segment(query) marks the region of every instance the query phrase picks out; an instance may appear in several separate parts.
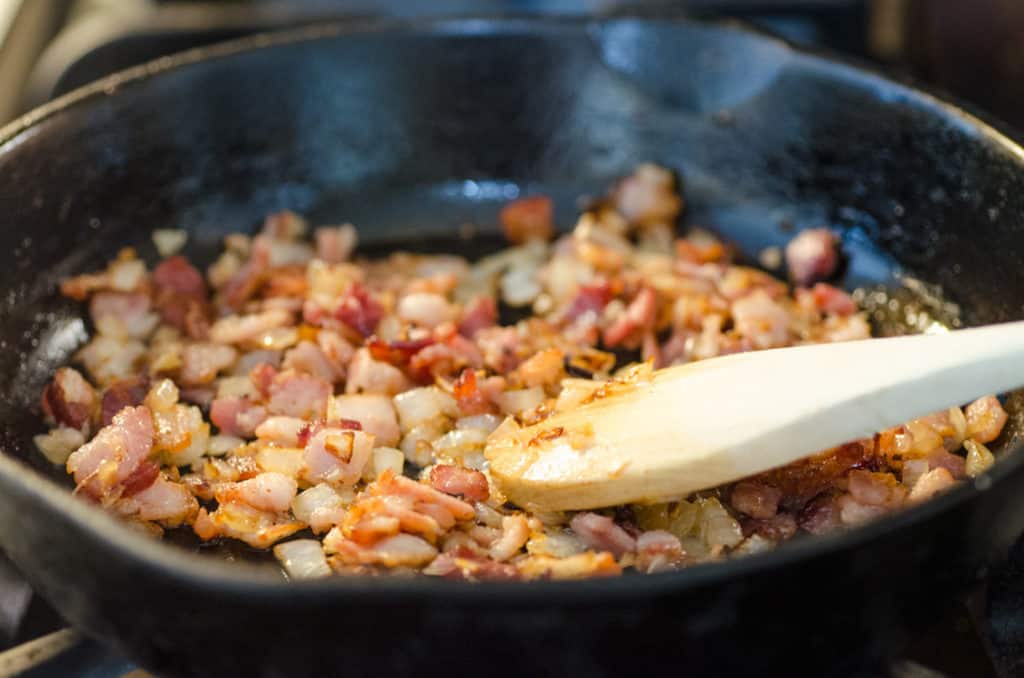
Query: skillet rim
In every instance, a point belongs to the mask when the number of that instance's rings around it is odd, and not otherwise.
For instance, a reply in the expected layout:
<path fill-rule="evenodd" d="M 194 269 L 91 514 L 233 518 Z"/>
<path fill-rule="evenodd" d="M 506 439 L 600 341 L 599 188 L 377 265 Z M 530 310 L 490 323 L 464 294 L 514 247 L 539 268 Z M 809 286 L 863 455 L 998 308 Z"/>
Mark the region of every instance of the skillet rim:
<path fill-rule="evenodd" d="M 249 563 L 230 563 L 188 552 L 180 548 L 136 533 L 102 510 L 79 500 L 63 487 L 11 456 L 0 454 L 0 477 L 34 502 L 59 512 L 78 528 L 162 577 L 195 587 L 297 603 L 322 601 L 326 594 L 383 602 L 457 597 L 460 604 L 514 607 L 550 603 L 552 593 L 564 604 L 591 602 L 596 594 L 613 601 L 688 589 L 795 565 L 799 561 L 861 546 L 884 534 L 917 524 L 969 501 L 1024 466 L 1024 450 L 1018 449 L 999 461 L 991 471 L 925 503 L 854 529 L 796 540 L 766 553 L 690 567 L 676 572 L 585 581 L 484 582 L 441 581 L 435 578 L 359 577 L 334 577 L 313 581 L 287 581 Z M 437 36 L 496 35 L 519 31 L 538 33 L 580 32 L 590 37 L 595 29 L 620 23 L 685 24 L 702 30 L 735 33 L 778 46 L 786 56 L 786 68 L 814 70 L 841 82 L 877 93 L 884 89 L 902 104 L 916 107 L 957 126 L 968 135 L 1001 147 L 1024 167 L 1024 149 L 1013 140 L 1016 132 L 946 95 L 905 78 L 892 78 L 858 60 L 821 50 L 800 47 L 735 20 L 698 20 L 684 16 L 637 15 L 633 16 L 584 17 L 576 16 L 472 16 L 405 19 L 397 18 L 360 18 L 263 33 L 192 49 L 126 69 L 76 89 L 25 114 L 0 128 L 0 156 L 10 152 L 26 137 L 42 130 L 43 123 L 61 113 L 94 105 L 157 76 L 199 64 L 261 50 L 339 38 L 347 35 L 398 32 Z"/>

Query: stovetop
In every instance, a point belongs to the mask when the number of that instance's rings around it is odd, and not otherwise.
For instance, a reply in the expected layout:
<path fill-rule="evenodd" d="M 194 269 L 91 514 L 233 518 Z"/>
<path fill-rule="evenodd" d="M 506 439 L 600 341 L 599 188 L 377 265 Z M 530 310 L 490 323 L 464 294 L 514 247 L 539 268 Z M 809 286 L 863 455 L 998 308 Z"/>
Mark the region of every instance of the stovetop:
<path fill-rule="evenodd" d="M 6 119 L 63 92 L 114 71 L 184 49 L 265 30 L 339 16 L 448 14 L 528 11 L 567 14 L 607 14 L 672 10 L 681 3 L 661 0 L 433 0 L 428 4 L 399 0 L 338 0 L 183 2 L 155 2 L 143 0 L 0 0 L 0 48 L 15 37 L 33 57 L 21 64 L 20 78 L 0 77 L 0 116 Z M 857 676 L 903 678 L 1000 678 L 1024 673 L 1024 538 L 1006 564 L 994 570 L 988 580 L 927 629 L 917 633 L 901 656 L 859 668 Z M 928 5 L 917 0 L 875 0 L 871 5 L 857 0 L 690 0 L 686 5 L 693 14 L 737 16 L 799 43 L 823 46 L 863 57 L 885 60 L 890 67 L 930 74 L 896 58 L 914 51 L 900 44 L 900 36 L 911 7 L 951 5 L 943 0 Z M 67 628 L 54 610 L 34 593 L 0 553 L 0 675 L 20 674 L 29 678 L 80 676 L 91 678 L 140 678 L 149 675 L 115 652 Z M 18 72 L 0 49 L 0 74 Z M 1015 118 L 1015 110 L 999 111 L 1006 118 Z M 5 3 L 22 8 L 5 13 Z M 975 3 L 990 4 L 989 0 L 971 0 Z"/>

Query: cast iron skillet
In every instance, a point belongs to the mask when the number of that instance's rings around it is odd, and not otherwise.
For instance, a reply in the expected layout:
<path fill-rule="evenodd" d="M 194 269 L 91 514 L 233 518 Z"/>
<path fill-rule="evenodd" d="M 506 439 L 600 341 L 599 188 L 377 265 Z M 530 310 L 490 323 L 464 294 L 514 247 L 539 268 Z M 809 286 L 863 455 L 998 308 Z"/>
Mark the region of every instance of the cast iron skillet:
<path fill-rule="evenodd" d="M 1020 318 L 1024 307 L 1024 151 L 980 120 L 914 89 L 732 27 L 673 21 L 450 20 L 318 27 L 191 52 L 112 77 L 29 114 L 0 133 L 0 193 L 5 199 L 0 250 L 10 253 L 0 274 L 0 444 L 0 542 L 37 589 L 73 623 L 164 675 L 301 675 L 517 671 L 525 675 L 633 675 L 638 673 L 815 672 L 842 667 L 865 652 L 881 655 L 903 642 L 901 634 L 972 582 L 1023 528 L 1024 455 L 1015 455 L 1024 409 L 1011 397 L 1012 421 L 999 447 L 1006 456 L 986 477 L 913 510 L 845 534 L 790 543 L 769 554 L 667 574 L 594 582 L 473 585 L 427 579 L 342 579 L 288 584 L 262 566 L 202 557 L 138 535 L 70 495 L 65 481 L 34 452 L 29 436 L 42 430 L 36 402 L 47 376 L 84 339 L 79 310 L 56 297 L 60 277 L 100 267 L 121 245 L 134 244 L 149 257 L 148 233 L 155 227 L 189 228 L 194 256 L 206 256 L 224 232 L 255 226 L 266 212 L 288 207 L 322 220 L 355 220 L 366 243 L 442 248 L 455 246 L 449 234 L 467 220 L 489 229 L 499 204 L 517 193 L 543 191 L 556 197 L 567 227 L 577 195 L 598 189 L 639 161 L 652 160 L 683 171 L 691 221 L 713 225 L 751 251 L 789 238 L 787 228 L 827 223 L 842 229 L 852 258 L 845 283 L 899 286 L 914 275 L 954 302 L 966 325 Z"/>

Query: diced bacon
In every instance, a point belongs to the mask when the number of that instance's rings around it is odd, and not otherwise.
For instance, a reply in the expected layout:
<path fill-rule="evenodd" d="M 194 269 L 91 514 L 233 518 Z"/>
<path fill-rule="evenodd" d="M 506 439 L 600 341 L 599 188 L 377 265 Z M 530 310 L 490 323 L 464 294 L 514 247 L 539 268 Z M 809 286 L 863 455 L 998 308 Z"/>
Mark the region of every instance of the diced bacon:
<path fill-rule="evenodd" d="M 374 444 L 374 436 L 361 431 L 331 427 L 320 430 L 311 437 L 305 447 L 304 457 L 305 465 L 303 473 L 304 478 L 311 483 L 324 482 L 351 485 L 358 481 L 371 455 Z"/>
<path fill-rule="evenodd" d="M 94 412 L 97 408 L 97 395 L 93 388 L 77 370 L 65 367 L 57 370 L 52 381 L 47 385 L 42 394 L 41 405 L 45 414 L 58 424 L 82 431 L 87 431 Z"/>
<path fill-rule="evenodd" d="M 789 331 L 790 315 L 784 307 L 762 290 L 757 290 L 752 293 L 733 302 L 731 310 L 736 330 L 739 334 L 751 340 L 756 348 L 762 349 L 781 346 L 789 341 Z"/>
<path fill-rule="evenodd" d="M 162 474 L 154 473 L 153 478 L 145 488 L 130 494 L 126 490 L 124 499 L 119 500 L 116 510 L 120 513 L 134 516 L 140 520 L 157 522 L 166 527 L 171 528 L 189 523 L 197 514 L 199 506 L 195 498 L 184 485 L 172 481 Z M 156 465 L 148 465 L 156 470 Z"/>
<path fill-rule="evenodd" d="M 152 273 L 152 280 L 158 288 L 165 288 L 185 297 L 205 298 L 207 294 L 207 288 L 201 273 L 182 256 L 172 256 L 156 266 Z"/>
<path fill-rule="evenodd" d="M 153 423 L 149 410 L 144 406 L 126 408 L 113 417 L 111 424 L 101 429 L 93 439 L 71 454 L 67 462 L 67 471 L 73 474 L 78 489 L 98 499 L 102 498 L 134 473 L 150 454 L 153 444 Z"/>
<path fill-rule="evenodd" d="M 623 571 L 612 554 L 607 552 L 598 553 L 590 552 L 585 552 L 563 558 L 559 558 L 547 556 L 533 556 L 518 564 L 518 569 L 525 579 L 579 579 L 620 575 Z"/>
<path fill-rule="evenodd" d="M 760 483 L 749 481 L 741 481 L 734 487 L 731 495 L 730 502 L 735 509 L 753 518 L 760 519 L 772 518 L 777 512 L 779 503 L 782 497 L 782 492 L 777 488 Z"/>
<path fill-rule="evenodd" d="M 260 394 L 265 398 L 269 396 L 270 388 L 278 374 L 278 369 L 270 363 L 264 362 L 260 362 L 253 366 L 249 372 L 249 380 Z"/>
<path fill-rule="evenodd" d="M 389 341 L 385 341 L 376 337 L 372 337 L 367 340 L 366 345 L 373 359 L 398 367 L 407 366 L 411 358 L 422 350 L 436 343 L 436 339 L 429 335 L 414 339 L 400 339 Z"/>
<path fill-rule="evenodd" d="M 516 372 L 525 387 L 542 386 L 557 383 L 564 375 L 564 363 L 565 355 L 561 349 L 549 348 L 535 354 L 519 365 Z"/>
<path fill-rule="evenodd" d="M 221 433 L 246 438 L 252 437 L 255 430 L 268 416 L 267 409 L 245 398 L 235 397 L 215 398 L 210 405 L 210 420 L 220 429 Z"/>
<path fill-rule="evenodd" d="M 264 549 L 302 529 L 305 525 L 301 522 L 292 520 L 281 514 L 261 511 L 241 502 L 222 502 L 214 513 L 208 513 L 205 508 L 200 508 L 193 524 L 193 530 L 202 540 L 209 540 L 222 535 L 243 541 L 254 548 Z"/>
<path fill-rule="evenodd" d="M 905 501 L 907 494 L 906 488 L 890 473 L 877 473 L 856 469 L 851 471 L 848 477 L 848 488 L 851 496 L 861 504 L 891 508 L 900 507 Z"/>
<path fill-rule="evenodd" d="M 479 386 L 480 381 L 477 377 L 476 371 L 470 368 L 465 368 L 453 384 L 453 394 L 463 416 L 468 416 L 493 413 L 497 412 L 497 406 Z"/>
<path fill-rule="evenodd" d="M 994 396 L 986 396 L 973 402 L 966 407 L 964 412 L 967 422 L 967 436 L 981 443 L 989 443 L 997 438 L 1008 420 L 1008 416 L 998 399 Z"/>
<path fill-rule="evenodd" d="M 390 397 L 376 394 L 351 394 L 335 396 L 332 398 L 328 411 L 328 419 L 332 421 L 345 420 L 358 422 L 362 430 L 375 435 L 375 446 L 392 447 L 398 444 L 401 434 L 394 406 Z"/>
<path fill-rule="evenodd" d="M 589 547 L 599 551 L 609 551 L 617 558 L 624 554 L 636 551 L 636 540 L 627 532 L 610 518 L 589 512 L 577 513 L 571 520 L 570 525 L 573 530 Z"/>
<path fill-rule="evenodd" d="M 467 547 L 460 547 L 438 555 L 423 571 L 424 575 L 437 576 L 452 580 L 473 581 L 509 581 L 521 579 L 518 569 L 511 564 L 501 563 L 476 553 Z"/>
<path fill-rule="evenodd" d="M 273 300 L 292 310 L 298 310 L 302 308 L 303 298 L 307 293 L 308 285 L 306 267 L 302 264 L 291 264 L 274 267 L 268 271 L 267 278 L 260 292 L 262 299 Z M 289 301 L 295 302 L 289 305 Z"/>
<path fill-rule="evenodd" d="M 409 373 L 421 383 L 430 383 L 440 376 L 450 375 L 468 366 L 473 367 L 479 367 L 483 359 L 477 347 L 469 340 L 458 334 L 453 334 L 445 339 L 443 343 L 434 343 L 419 351 L 410 358 L 409 365 Z"/>
<path fill-rule="evenodd" d="M 506 239 L 513 244 L 522 244 L 530 240 L 549 240 L 554 232 L 553 217 L 553 204 L 550 198 L 543 196 L 534 196 L 513 201 L 503 207 L 499 215 Z"/>
<path fill-rule="evenodd" d="M 237 351 L 230 346 L 205 342 L 189 344 L 182 350 L 182 365 L 180 373 L 180 380 L 183 384 L 198 385 L 211 383 L 216 377 L 218 373 L 230 367 L 237 358 Z"/>
<path fill-rule="evenodd" d="M 142 403 L 149 389 L 148 379 L 142 376 L 112 382 L 103 393 L 100 410 L 100 422 L 103 427 L 110 424 L 114 416 L 126 407 L 138 405 Z"/>
<path fill-rule="evenodd" d="M 790 277 L 798 285 L 807 286 L 830 277 L 839 265 L 839 256 L 836 237 L 826 228 L 803 230 L 790 241 L 785 248 L 785 258 Z"/>
<path fill-rule="evenodd" d="M 686 554 L 678 537 L 665 530 L 653 530 L 642 533 L 638 538 L 636 546 L 637 556 L 635 567 L 642 572 L 651 573 L 672 569 L 682 563 Z"/>
<path fill-rule="evenodd" d="M 516 368 L 520 361 L 519 350 L 524 342 L 518 331 L 515 327 L 505 327 L 495 326 L 478 331 L 474 338 L 481 353 L 484 365 L 499 373 L 504 374 Z"/>
<path fill-rule="evenodd" d="M 361 348 L 356 351 L 348 369 L 348 376 L 345 389 L 345 393 L 372 393 L 392 396 L 409 388 L 411 384 L 404 374 L 394 366 L 372 359 L 369 349 Z"/>
<path fill-rule="evenodd" d="M 94 324 L 100 333 L 115 338 L 144 338 L 154 330 L 158 322 L 157 316 L 150 312 L 150 299 L 148 295 L 140 293 L 101 292 L 94 295 L 90 302 L 90 314 Z"/>
<path fill-rule="evenodd" d="M 828 494 L 822 494 L 810 501 L 801 511 L 798 517 L 798 523 L 800 528 L 812 534 L 825 534 L 838 528 L 841 524 L 839 517 L 840 510 L 835 501 L 834 497 Z"/>
<path fill-rule="evenodd" d="M 363 285 L 357 282 L 352 284 L 346 294 L 342 296 L 333 312 L 335 318 L 366 337 L 373 334 L 384 314 L 384 309 Z"/>
<path fill-rule="evenodd" d="M 396 310 L 398 317 L 407 322 L 423 327 L 432 329 L 443 323 L 453 321 L 457 314 L 457 310 L 441 294 L 422 292 L 418 292 L 405 295 L 399 300 Z"/>
<path fill-rule="evenodd" d="M 216 494 L 218 503 L 241 502 L 260 511 L 282 513 L 288 510 L 297 493 L 297 484 L 294 479 L 283 474 L 274 472 L 264 472 L 244 481 L 223 486 L 217 489 Z"/>
<path fill-rule="evenodd" d="M 823 312 L 843 316 L 847 316 L 856 312 L 857 308 L 855 303 L 850 295 L 834 286 L 823 283 L 816 283 L 811 291 L 812 298 L 816 308 Z"/>
<path fill-rule="evenodd" d="M 424 505 L 433 505 L 445 509 L 457 520 L 463 521 L 472 519 L 475 515 L 473 507 L 465 502 L 440 492 L 426 485 L 386 471 L 368 489 L 369 494 L 380 496 L 386 495 L 403 496 L 409 497 Z"/>
<path fill-rule="evenodd" d="M 922 502 L 956 485 L 955 477 L 945 468 L 939 467 L 928 471 L 921 476 L 910 491 L 908 502 L 913 504 Z"/>
<path fill-rule="evenodd" d="M 605 331 L 603 337 L 604 344 L 609 347 L 624 345 L 638 344 L 644 333 L 652 329 L 656 320 L 657 300 L 655 292 L 650 288 L 644 287 L 630 303 L 623 314 L 610 325 Z"/>
<path fill-rule="evenodd" d="M 839 510 L 839 518 L 844 525 L 853 526 L 875 519 L 886 513 L 887 509 L 884 507 L 866 504 L 859 502 L 850 495 L 846 494 L 841 496 L 837 499 L 837 506 Z"/>
<path fill-rule="evenodd" d="M 344 376 L 347 366 L 353 358 L 355 351 L 352 345 L 339 334 L 330 330 L 322 329 L 317 332 L 316 343 L 325 356 L 340 373 Z"/>
<path fill-rule="evenodd" d="M 235 344 L 258 340 L 260 336 L 271 330 L 289 325 L 292 321 L 292 314 L 283 309 L 274 308 L 266 310 L 256 314 L 240 316 L 227 316 L 216 321 L 210 328 L 209 336 L 211 341 L 221 344 Z"/>
<path fill-rule="evenodd" d="M 344 564 L 379 565 L 387 567 L 420 567 L 432 561 L 437 555 L 437 549 L 424 539 L 408 534 L 400 533 L 380 540 L 367 547 L 345 538 L 339 528 L 333 528 L 324 539 L 324 548 L 329 553 L 334 553 Z"/>
<path fill-rule="evenodd" d="M 633 174 L 621 180 L 613 190 L 611 196 L 617 211 L 630 222 L 639 225 L 667 224 L 672 225 L 682 209 L 682 200 L 675 189 L 675 180 L 670 170 L 651 164 L 639 165 Z"/>
<path fill-rule="evenodd" d="M 331 227 L 320 227 L 315 230 L 316 251 L 318 258 L 332 264 L 340 263 L 348 260 L 354 250 L 357 243 L 357 231 L 350 223 L 339 226 Z"/>
<path fill-rule="evenodd" d="M 502 533 L 499 539 L 491 545 L 488 554 L 495 561 L 506 561 L 519 553 L 530 537 L 530 531 L 526 517 L 518 515 L 504 516 L 502 520 Z"/>
<path fill-rule="evenodd" d="M 224 285 L 220 292 L 220 297 L 224 304 L 232 308 L 238 308 L 257 293 L 262 285 L 270 266 L 270 240 L 265 236 L 259 236 L 253 239 L 250 251 L 250 257 Z"/>
<path fill-rule="evenodd" d="M 309 426 L 309 422 L 299 418 L 282 416 L 270 416 L 256 427 L 255 434 L 257 438 L 288 447 L 305 446 L 305 441 L 299 441 L 302 434 Z"/>
<path fill-rule="evenodd" d="M 930 469 L 942 468 L 949 472 L 955 478 L 964 478 L 966 473 L 965 467 L 967 462 L 964 457 L 950 453 L 945 450 L 940 448 L 929 453 L 925 458 L 927 460 Z"/>
<path fill-rule="evenodd" d="M 591 314 L 595 317 L 599 316 L 605 307 L 612 299 L 614 295 L 609 284 L 605 282 L 599 284 L 581 285 L 566 310 L 563 317 L 564 321 L 570 323 L 587 314 Z"/>
<path fill-rule="evenodd" d="M 432 468 L 430 474 L 430 483 L 433 488 L 450 495 L 458 496 L 470 501 L 486 501 L 489 496 L 489 488 L 487 479 L 481 472 L 474 470 L 451 465 L 439 464 Z"/>
<path fill-rule="evenodd" d="M 339 364 L 331 360 L 317 344 L 303 340 L 285 353 L 282 365 L 283 369 L 290 369 L 317 377 L 325 382 L 333 384 L 341 380 L 344 375 L 344 368 Z"/>
<path fill-rule="evenodd" d="M 464 309 L 458 328 L 459 333 L 468 338 L 472 339 L 479 330 L 496 324 L 498 316 L 496 303 L 494 297 L 487 295 L 481 295 L 474 298 Z"/>
<path fill-rule="evenodd" d="M 788 513 L 778 513 L 770 518 L 761 519 L 749 518 L 744 519 L 741 523 L 744 536 L 748 537 L 755 535 L 777 542 L 789 539 L 797 532 L 798 524 L 793 515 Z"/>
<path fill-rule="evenodd" d="M 309 419 L 323 419 L 326 413 L 327 402 L 332 390 L 329 383 L 317 377 L 286 370 L 276 375 L 269 388 L 269 399 L 267 408 L 270 413 Z"/>

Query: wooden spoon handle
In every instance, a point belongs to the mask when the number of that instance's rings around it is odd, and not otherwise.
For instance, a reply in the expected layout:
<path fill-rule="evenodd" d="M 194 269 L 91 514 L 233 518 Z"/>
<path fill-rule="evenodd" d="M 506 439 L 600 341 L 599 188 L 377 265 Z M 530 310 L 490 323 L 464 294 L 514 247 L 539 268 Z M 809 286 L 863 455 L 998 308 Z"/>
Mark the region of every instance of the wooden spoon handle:
<path fill-rule="evenodd" d="M 667 500 L 746 477 L 947 407 L 1024 385 L 1024 321 L 947 333 L 806 346 L 739 354 L 657 371 L 651 379 L 509 435 L 496 435 L 487 446 L 492 475 L 511 500 L 551 510 L 583 509 L 632 502 Z"/>

